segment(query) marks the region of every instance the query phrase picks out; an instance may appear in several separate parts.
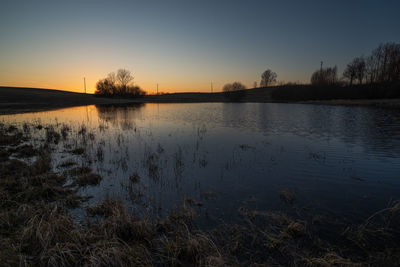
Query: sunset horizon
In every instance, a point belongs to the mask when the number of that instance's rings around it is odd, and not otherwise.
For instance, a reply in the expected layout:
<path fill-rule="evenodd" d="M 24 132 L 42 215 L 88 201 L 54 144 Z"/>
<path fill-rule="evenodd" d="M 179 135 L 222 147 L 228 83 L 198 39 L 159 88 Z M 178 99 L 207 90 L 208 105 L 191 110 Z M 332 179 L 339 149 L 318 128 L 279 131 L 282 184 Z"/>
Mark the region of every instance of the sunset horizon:
<path fill-rule="evenodd" d="M 80 92 L 84 92 L 84 77 L 88 93 L 94 93 L 97 82 L 109 73 L 121 68 L 129 69 L 134 75 L 134 83 L 150 94 L 156 93 L 157 83 L 161 92 L 202 92 L 221 91 L 224 84 L 236 81 L 243 83 L 248 88 L 252 88 L 255 82 L 260 83 L 260 75 L 268 68 L 277 73 L 277 83 L 290 82 L 308 84 L 312 73 L 320 67 L 320 62 L 329 67 L 337 66 L 340 74 L 352 58 L 368 54 L 381 43 L 400 42 L 399 31 L 400 23 L 397 17 L 396 1 L 382 5 L 375 1 L 322 3 L 315 1 L 309 1 L 287 5 L 279 3 L 269 4 L 263 1 L 254 1 L 249 4 L 232 1 L 192 3 L 181 1 L 136 3 L 123 1 L 117 2 L 95 1 L 56 3 L 52 1 L 25 2 L 5 1 L 0 12 L 0 33 L 3 38 L 0 53 L 0 86 L 35 87 Z"/>

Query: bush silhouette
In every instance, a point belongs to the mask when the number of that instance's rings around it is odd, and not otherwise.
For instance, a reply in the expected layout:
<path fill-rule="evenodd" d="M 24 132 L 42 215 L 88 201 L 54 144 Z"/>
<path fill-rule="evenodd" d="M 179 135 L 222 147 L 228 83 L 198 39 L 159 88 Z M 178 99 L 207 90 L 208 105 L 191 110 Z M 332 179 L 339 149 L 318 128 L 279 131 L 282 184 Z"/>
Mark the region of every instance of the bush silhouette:
<path fill-rule="evenodd" d="M 112 97 L 116 96 L 121 97 L 143 97 L 146 93 L 138 86 L 134 86 L 133 83 L 134 78 L 130 71 L 123 69 L 119 69 L 116 74 L 114 72 L 110 73 L 107 77 L 97 82 L 95 94 L 108 97 Z"/>

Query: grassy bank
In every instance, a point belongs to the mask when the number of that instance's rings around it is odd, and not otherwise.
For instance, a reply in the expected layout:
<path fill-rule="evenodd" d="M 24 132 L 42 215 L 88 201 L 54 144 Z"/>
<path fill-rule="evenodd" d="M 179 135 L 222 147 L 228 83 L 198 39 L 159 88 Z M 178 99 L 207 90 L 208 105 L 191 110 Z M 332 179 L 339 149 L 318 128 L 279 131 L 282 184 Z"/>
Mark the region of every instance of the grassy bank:
<path fill-rule="evenodd" d="M 91 138 L 87 132 L 73 133 L 67 125 L 42 125 L 38 124 L 10 125 L 1 124 L 0 130 L 0 262 L 6 266 L 24 265 L 29 266 L 147 266 L 152 265 L 189 266 L 245 266 L 261 264 L 267 265 L 304 266 L 360 266 L 364 265 L 391 266 L 400 265 L 400 202 L 394 202 L 366 218 L 360 223 L 348 222 L 346 218 L 330 217 L 297 205 L 295 194 L 287 188 L 275 194 L 293 212 L 259 210 L 243 206 L 237 210 L 242 222 L 235 224 L 227 222 L 212 226 L 207 230 L 198 228 L 196 222 L 196 212 L 199 208 L 198 202 L 188 196 L 168 215 L 163 218 L 154 218 L 147 214 L 130 211 L 125 207 L 121 199 L 107 198 L 90 206 L 87 201 L 91 196 L 83 194 L 81 188 L 97 186 L 104 179 L 91 170 L 87 161 L 77 165 L 73 162 L 63 162 L 63 171 L 55 172 L 51 164 L 55 146 L 71 138 Z M 140 183 L 140 177 L 134 175 L 129 179 L 132 195 L 138 192 L 134 190 Z M 81 154 L 85 147 L 69 150 L 73 154 Z"/>
<path fill-rule="evenodd" d="M 327 86 L 319 85 L 284 85 L 276 88 L 272 91 L 271 96 L 274 101 L 281 101 L 285 102 L 302 101 L 331 100 L 344 99 L 348 100 L 383 99 L 400 99 L 400 83 L 382 83 L 380 84 L 367 84 L 348 86 L 350 85 L 325 85 Z"/>

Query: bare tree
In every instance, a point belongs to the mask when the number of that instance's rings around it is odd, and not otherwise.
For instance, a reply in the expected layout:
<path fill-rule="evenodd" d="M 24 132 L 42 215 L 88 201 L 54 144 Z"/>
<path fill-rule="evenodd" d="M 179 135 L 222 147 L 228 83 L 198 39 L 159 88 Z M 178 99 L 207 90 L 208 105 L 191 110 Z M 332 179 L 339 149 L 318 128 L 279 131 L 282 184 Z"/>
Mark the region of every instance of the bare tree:
<path fill-rule="evenodd" d="M 371 56 L 368 57 L 366 63 L 366 76 L 367 80 L 371 83 L 378 82 L 389 82 L 396 81 L 400 80 L 400 44 L 392 43 L 388 43 L 384 44 L 380 44 L 377 48 L 373 50 Z"/>
<path fill-rule="evenodd" d="M 354 78 L 355 80 L 356 74 L 356 69 L 353 62 L 347 64 L 346 68 L 343 73 L 343 77 L 349 80 L 350 87 L 353 83 Z"/>
<path fill-rule="evenodd" d="M 366 65 L 365 61 L 363 57 L 357 57 L 359 58 L 355 58 L 353 62 L 354 62 L 356 73 L 356 77 L 358 80 L 360 85 L 362 82 L 365 76 Z"/>
<path fill-rule="evenodd" d="M 134 77 L 129 70 L 124 69 L 120 69 L 117 71 L 116 78 L 119 83 L 121 87 L 127 87 L 134 79 Z"/>
<path fill-rule="evenodd" d="M 376 61 L 373 55 L 367 57 L 366 64 L 366 81 L 370 83 L 374 83 L 377 79 L 377 70 Z"/>
<path fill-rule="evenodd" d="M 230 83 L 226 84 L 225 84 L 222 89 L 222 91 L 226 93 L 227 92 L 231 92 L 232 90 L 232 84 Z"/>
<path fill-rule="evenodd" d="M 239 82 L 236 82 L 232 83 L 232 89 L 233 91 L 244 90 L 246 89 L 246 86 Z"/>
<path fill-rule="evenodd" d="M 351 85 L 352 85 L 355 78 L 359 81 L 359 84 L 362 84 L 362 80 L 363 81 L 366 74 L 366 63 L 364 57 L 358 57 L 348 64 L 344 72 L 343 71 L 343 76 L 349 80 Z"/>
<path fill-rule="evenodd" d="M 257 88 L 257 83 L 256 80 L 253 84 L 253 88 Z"/>
<path fill-rule="evenodd" d="M 337 67 L 335 66 L 336 67 L 321 68 L 321 69 L 314 72 L 311 77 L 311 84 L 316 85 L 329 85 L 336 84 L 338 79 L 337 78 Z"/>
<path fill-rule="evenodd" d="M 224 85 L 222 89 L 224 93 L 225 92 L 230 92 L 234 91 L 245 90 L 246 88 L 247 87 L 242 84 L 243 83 L 237 82 L 235 82 L 231 84 L 229 83 Z"/>
<path fill-rule="evenodd" d="M 136 97 L 145 95 L 145 91 L 144 91 L 139 87 L 131 84 L 134 78 L 130 71 L 123 69 L 119 69 L 116 74 L 113 72 L 108 74 L 106 78 L 99 81 L 96 85 L 96 89 L 95 94 L 107 96 L 121 96 Z"/>
<path fill-rule="evenodd" d="M 112 72 L 108 74 L 106 79 L 113 84 L 116 84 L 117 82 L 117 80 L 115 72 Z"/>
<path fill-rule="evenodd" d="M 262 73 L 261 78 L 260 87 L 267 87 L 272 84 L 276 82 L 277 74 L 269 69 L 268 69 Z"/>
<path fill-rule="evenodd" d="M 222 89 L 226 98 L 230 99 L 232 101 L 238 101 L 244 97 L 246 93 L 245 91 L 246 87 L 242 83 L 238 82 L 235 82 L 231 84 L 229 83 L 224 85 Z"/>

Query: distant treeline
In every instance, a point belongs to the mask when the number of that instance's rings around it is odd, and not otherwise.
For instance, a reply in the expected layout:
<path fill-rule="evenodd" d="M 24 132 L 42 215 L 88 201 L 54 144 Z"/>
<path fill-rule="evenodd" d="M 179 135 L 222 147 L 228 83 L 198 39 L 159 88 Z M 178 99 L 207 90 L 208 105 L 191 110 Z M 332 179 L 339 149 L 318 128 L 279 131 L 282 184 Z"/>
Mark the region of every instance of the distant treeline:
<path fill-rule="evenodd" d="M 294 84 L 292 83 L 282 84 L 271 89 L 271 99 L 277 101 L 295 101 L 318 100 L 343 99 L 365 99 L 388 98 L 400 98 L 400 44 L 392 43 L 380 44 L 368 57 L 361 56 L 354 58 L 346 67 L 341 77 L 339 79 L 337 67 L 323 67 L 321 61 L 321 67 L 311 74 L 310 84 Z M 238 82 L 231 84 L 227 84 L 223 87 L 223 91 L 228 99 L 232 101 L 242 101 L 247 93 L 246 87 Z M 275 84 L 277 75 L 269 69 L 262 73 L 261 78 L 260 87 L 265 88 Z M 256 81 L 253 88 L 257 88 Z"/>
<path fill-rule="evenodd" d="M 338 78 L 337 67 L 333 67 L 321 68 L 313 73 L 311 77 L 311 85 L 286 85 L 280 86 L 271 92 L 271 96 L 274 100 L 283 101 L 327 100 L 334 99 L 365 99 L 388 98 L 400 98 L 400 44 L 390 43 L 380 45 L 372 51 L 371 55 L 367 57 L 362 56 L 354 59 L 346 66 L 341 79 Z"/>
<path fill-rule="evenodd" d="M 371 55 L 366 57 L 362 56 L 354 58 L 346 67 L 343 73 L 341 80 L 338 79 L 337 70 L 337 66 L 325 68 L 321 68 L 313 73 L 311 77 L 311 84 L 316 85 L 329 85 L 341 83 L 353 85 L 355 81 L 359 84 L 368 83 L 370 84 L 395 82 L 400 80 L 400 44 L 392 43 L 385 43 L 387 44 L 382 44 L 372 51 Z"/>
<path fill-rule="evenodd" d="M 370 55 L 366 57 L 362 56 L 354 58 L 346 67 L 341 77 L 338 76 L 338 70 L 336 66 L 330 67 L 323 67 L 321 61 L 321 67 L 311 74 L 310 84 L 304 85 L 300 85 L 288 83 L 277 86 L 271 90 L 271 96 L 273 100 L 288 101 L 318 100 L 335 99 L 345 99 L 400 98 L 400 44 L 392 43 L 387 43 L 380 45 L 372 51 Z M 134 78 L 130 71 L 121 68 L 117 73 L 111 72 L 108 76 L 97 83 L 95 94 L 110 97 L 140 97 L 146 94 L 139 86 L 133 86 L 133 80 Z M 236 82 L 225 84 L 222 89 L 226 98 L 230 101 L 242 101 L 247 93 L 246 86 L 241 83 L 236 81 Z M 261 75 L 260 88 L 264 88 L 272 86 L 277 83 L 277 74 L 268 68 Z M 254 88 L 257 88 L 257 82 L 254 82 Z"/>

